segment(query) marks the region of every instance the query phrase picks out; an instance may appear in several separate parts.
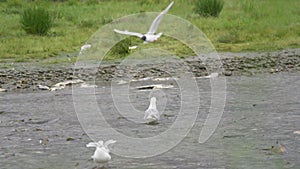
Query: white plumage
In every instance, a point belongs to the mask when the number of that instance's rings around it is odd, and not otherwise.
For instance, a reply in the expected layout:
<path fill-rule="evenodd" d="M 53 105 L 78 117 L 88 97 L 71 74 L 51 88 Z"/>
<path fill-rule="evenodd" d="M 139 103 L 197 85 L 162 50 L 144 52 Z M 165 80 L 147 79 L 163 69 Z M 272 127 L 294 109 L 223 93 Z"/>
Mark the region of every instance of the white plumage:
<path fill-rule="evenodd" d="M 82 46 L 81 47 L 81 51 L 80 49 L 79 55 L 80 55 L 85 51 L 90 48 L 91 48 L 91 45 L 90 44 L 86 44 Z"/>
<path fill-rule="evenodd" d="M 99 163 L 105 163 L 111 160 L 110 151 L 108 147 L 109 144 L 112 144 L 116 142 L 115 140 L 109 140 L 104 143 L 102 142 L 104 141 L 92 142 L 89 143 L 85 146 L 88 147 L 95 147 L 96 149 L 94 153 L 91 157 L 94 161 L 94 162 Z"/>
<path fill-rule="evenodd" d="M 150 100 L 150 104 L 148 108 L 145 112 L 144 121 L 145 119 L 146 123 L 154 123 L 158 122 L 158 121 L 160 118 L 160 114 L 157 109 L 156 106 L 156 98 L 154 97 L 153 96 Z"/>
<path fill-rule="evenodd" d="M 165 10 L 162 11 L 153 21 L 147 33 L 145 34 L 135 32 L 131 32 L 127 31 L 128 30 L 123 31 L 116 29 L 114 29 L 115 32 L 121 34 L 129 35 L 134 36 L 136 36 L 140 38 L 145 42 L 143 43 L 153 42 L 157 40 L 157 39 L 161 37 L 162 33 L 155 34 L 156 31 L 161 20 L 163 16 L 163 15 L 167 13 L 174 3 L 173 1 L 172 1 Z"/>

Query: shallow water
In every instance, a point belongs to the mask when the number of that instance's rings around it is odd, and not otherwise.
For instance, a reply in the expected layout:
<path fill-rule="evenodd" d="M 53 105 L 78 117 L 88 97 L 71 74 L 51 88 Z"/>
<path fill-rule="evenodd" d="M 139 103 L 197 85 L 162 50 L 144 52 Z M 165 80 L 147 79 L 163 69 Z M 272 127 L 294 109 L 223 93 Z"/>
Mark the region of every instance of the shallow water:
<path fill-rule="evenodd" d="M 280 74 L 263 74 L 252 76 L 233 76 L 227 78 L 227 98 L 224 112 L 218 127 L 210 139 L 202 145 L 198 143 L 199 134 L 208 112 L 210 104 L 210 81 L 206 79 L 196 79 L 199 87 L 200 102 L 198 116 L 192 129 L 178 145 L 166 152 L 150 158 L 126 158 L 112 153 L 112 160 L 109 164 L 109 168 L 252 168 L 297 168 L 300 164 L 300 135 L 292 132 L 300 130 L 300 73 L 282 73 Z M 85 132 L 79 122 L 75 111 L 71 88 L 54 92 L 45 91 L 25 92 L 9 92 L 0 94 L 0 132 L 1 142 L 0 154 L 1 168 L 92 168 L 96 165 L 90 159 L 94 149 L 84 147 L 91 140 Z M 165 84 L 172 84 L 174 88 L 155 90 L 138 90 L 134 87 L 150 84 L 149 81 L 131 83 L 127 95 L 136 111 L 144 112 L 149 103 L 149 95 L 154 95 L 158 97 L 158 108 L 163 114 L 159 124 L 151 126 L 134 122 L 144 115 L 138 114 L 138 118 L 130 120 L 123 118 L 116 107 L 108 84 L 98 83 L 94 93 L 85 93 L 89 95 L 94 95 L 98 105 L 109 125 L 118 132 L 130 137 L 141 138 L 147 138 L 155 136 L 168 130 L 178 116 L 178 109 L 180 109 L 180 91 L 175 81 L 166 81 Z M 112 152 L 118 152 L 118 146 L 123 143 L 119 141 L 112 146 Z M 279 147 L 284 147 L 284 153 L 274 150 Z M 167 140 L 159 144 L 166 145 L 170 144 Z M 75 90 L 86 90 L 74 87 Z M 125 100 L 124 105 L 128 104 Z"/>

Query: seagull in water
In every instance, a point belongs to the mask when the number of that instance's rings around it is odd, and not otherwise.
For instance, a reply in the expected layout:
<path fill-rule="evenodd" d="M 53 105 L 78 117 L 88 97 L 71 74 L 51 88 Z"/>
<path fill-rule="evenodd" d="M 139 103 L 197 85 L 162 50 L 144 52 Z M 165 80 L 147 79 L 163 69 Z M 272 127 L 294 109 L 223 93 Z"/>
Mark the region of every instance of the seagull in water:
<path fill-rule="evenodd" d="M 150 28 L 148 32 L 148 33 L 145 34 L 133 32 L 130 32 L 126 30 L 124 31 L 122 31 L 115 29 L 114 30 L 116 33 L 123 34 L 127 35 L 136 36 L 140 38 L 144 41 L 144 43 L 154 42 L 155 41 L 162 36 L 162 32 L 155 34 L 155 33 L 162 18 L 164 14 L 166 14 L 172 6 L 174 2 L 172 1 L 165 10 L 164 10 L 156 17 L 152 23 Z"/>
<path fill-rule="evenodd" d="M 145 112 L 144 120 L 145 120 L 147 124 L 157 124 L 159 119 L 160 119 L 160 114 L 157 109 L 156 106 L 156 97 L 152 97 L 150 100 L 150 104 L 148 108 Z"/>
<path fill-rule="evenodd" d="M 111 160 L 110 151 L 108 147 L 108 145 L 112 144 L 116 142 L 115 140 L 109 140 L 104 143 L 103 141 L 93 142 L 88 143 L 86 146 L 87 147 L 95 147 L 96 149 L 94 153 L 91 157 L 94 161 L 94 162 L 99 163 L 106 163 Z"/>

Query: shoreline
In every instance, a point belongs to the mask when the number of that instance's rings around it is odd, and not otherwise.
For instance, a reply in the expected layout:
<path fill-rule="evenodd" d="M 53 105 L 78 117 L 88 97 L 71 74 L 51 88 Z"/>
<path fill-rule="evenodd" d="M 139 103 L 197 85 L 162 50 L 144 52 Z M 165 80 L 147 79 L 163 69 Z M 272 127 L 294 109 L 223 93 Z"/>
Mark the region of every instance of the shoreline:
<path fill-rule="evenodd" d="M 3 89 L 7 91 L 26 90 L 40 90 L 36 87 L 39 85 L 51 86 L 62 81 L 79 79 L 85 81 L 89 81 L 94 80 L 107 82 L 117 78 L 122 78 L 122 76 L 131 74 L 133 79 L 136 80 L 147 77 L 165 77 L 176 76 L 185 71 L 192 72 L 195 77 L 200 77 L 209 75 L 212 71 L 208 69 L 211 67 L 217 66 L 222 62 L 222 66 L 218 72 L 220 76 L 236 76 L 245 75 L 249 76 L 262 73 L 298 72 L 300 71 L 300 48 L 298 49 L 287 49 L 279 51 L 269 52 L 247 52 L 239 53 L 219 52 L 220 60 L 209 59 L 204 62 L 203 61 L 206 55 L 186 58 L 174 63 L 166 64 L 140 64 L 132 66 L 124 65 L 120 66 L 120 62 L 107 63 L 103 63 L 96 69 L 73 69 L 75 63 L 70 63 L 42 65 L 41 63 L 15 63 L 11 64 L 5 63 L 0 63 L 0 89 Z"/>

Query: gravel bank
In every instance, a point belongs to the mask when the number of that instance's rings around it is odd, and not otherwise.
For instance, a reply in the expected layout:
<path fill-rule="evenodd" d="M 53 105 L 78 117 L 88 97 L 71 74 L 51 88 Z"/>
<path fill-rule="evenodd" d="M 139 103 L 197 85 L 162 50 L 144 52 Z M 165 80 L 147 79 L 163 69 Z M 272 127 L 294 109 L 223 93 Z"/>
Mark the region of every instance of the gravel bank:
<path fill-rule="evenodd" d="M 163 65 L 151 64 L 143 65 L 141 64 L 134 67 L 129 67 L 123 66 L 120 70 L 119 63 L 107 63 L 101 64 L 96 72 L 90 73 L 90 70 L 75 70 L 74 74 L 73 64 L 66 64 L 44 65 L 36 63 L 0 63 L 0 89 L 3 89 L 7 91 L 24 90 L 39 90 L 37 86 L 39 85 L 52 86 L 57 83 L 68 80 L 75 79 L 80 79 L 86 81 L 93 80 L 95 76 L 98 81 L 109 81 L 113 78 L 119 78 L 125 74 L 133 74 L 133 79 L 138 79 L 146 77 L 164 77 L 176 74 L 186 70 L 181 69 L 182 65 L 186 65 L 189 69 L 196 77 L 205 76 L 212 72 L 207 69 L 207 65 L 200 59 L 204 57 L 202 56 L 184 59 L 181 63 L 174 63 Z M 271 52 L 257 52 L 235 53 L 219 53 L 223 65 L 223 69 L 219 74 L 226 76 L 249 75 L 254 75 L 260 73 L 298 72 L 300 69 L 300 49 L 286 49 L 286 50 Z M 214 64 L 215 60 L 208 60 L 211 66 Z M 168 70 L 168 73 L 161 71 L 161 69 Z"/>

